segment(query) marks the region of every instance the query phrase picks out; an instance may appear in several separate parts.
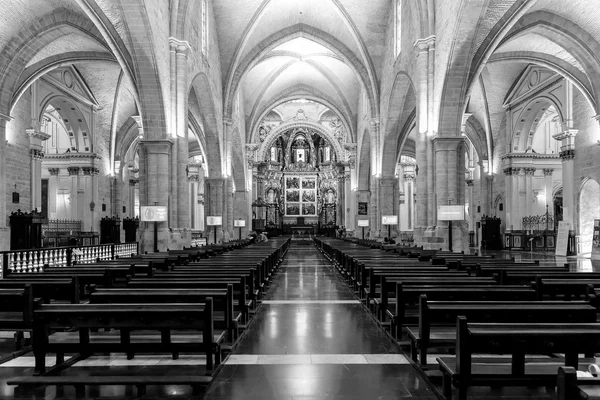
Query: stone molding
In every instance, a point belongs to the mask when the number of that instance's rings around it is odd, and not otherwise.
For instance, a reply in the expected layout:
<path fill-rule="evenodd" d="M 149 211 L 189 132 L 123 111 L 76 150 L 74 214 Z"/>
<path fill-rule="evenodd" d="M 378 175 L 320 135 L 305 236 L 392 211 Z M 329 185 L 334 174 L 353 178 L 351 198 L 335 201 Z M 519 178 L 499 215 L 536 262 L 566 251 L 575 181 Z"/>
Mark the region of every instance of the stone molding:
<path fill-rule="evenodd" d="M 48 171 L 51 176 L 55 176 L 59 175 L 60 171 L 60 168 L 48 168 Z"/>
<path fill-rule="evenodd" d="M 408 181 L 414 181 L 415 179 L 415 174 L 411 173 L 404 173 L 403 176 L 404 181 L 410 182 Z"/>
<path fill-rule="evenodd" d="M 555 154 L 549 154 L 529 153 L 509 153 L 500 157 L 502 160 L 507 159 L 532 159 L 530 158 L 537 159 L 555 159 L 559 158 L 559 155 Z"/>
<path fill-rule="evenodd" d="M 199 174 L 189 174 L 187 178 L 188 180 L 188 182 L 198 182 L 200 181 L 199 176 Z"/>
<path fill-rule="evenodd" d="M 504 174 L 508 176 L 515 175 L 519 175 L 521 171 L 521 168 L 517 168 L 511 167 L 510 168 L 506 168 L 503 170 Z"/>
<path fill-rule="evenodd" d="M 533 176 L 536 170 L 536 168 L 533 168 L 529 167 L 527 168 L 523 168 L 525 175 L 528 175 Z"/>
<path fill-rule="evenodd" d="M 170 49 L 173 51 L 177 52 L 178 54 L 187 55 L 187 51 L 192 49 L 189 43 L 189 42 L 172 37 L 170 37 L 169 40 Z"/>
<path fill-rule="evenodd" d="M 474 186 L 474 180 L 472 179 L 467 179 L 466 182 L 467 186 L 472 187 Z"/>
<path fill-rule="evenodd" d="M 137 186 L 135 185 L 139 184 L 139 179 L 129 179 L 129 186 Z"/>
<path fill-rule="evenodd" d="M 41 141 L 43 141 L 48 140 L 51 136 L 51 135 L 41 131 L 34 129 L 27 129 L 26 131 L 29 137 L 33 139 L 37 139 Z"/>

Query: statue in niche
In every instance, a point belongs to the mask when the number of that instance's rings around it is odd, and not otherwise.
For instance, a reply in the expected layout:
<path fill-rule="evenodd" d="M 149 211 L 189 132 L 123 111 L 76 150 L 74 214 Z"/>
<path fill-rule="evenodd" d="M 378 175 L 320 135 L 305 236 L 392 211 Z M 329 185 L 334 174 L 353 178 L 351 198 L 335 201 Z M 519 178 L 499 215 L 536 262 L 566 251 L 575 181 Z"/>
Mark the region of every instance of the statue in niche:
<path fill-rule="evenodd" d="M 342 121 L 338 118 L 330 120 L 329 125 L 331 129 L 334 133 L 335 138 L 340 142 L 343 142 L 344 138 L 345 138 L 346 134 Z"/>
<path fill-rule="evenodd" d="M 325 197 L 325 203 L 330 204 L 336 203 L 335 202 L 335 195 L 332 189 L 329 189 L 326 194 Z"/>
<path fill-rule="evenodd" d="M 267 195 L 267 203 L 271 204 L 275 204 L 276 202 L 276 194 L 275 192 L 272 188 L 268 190 Z"/>

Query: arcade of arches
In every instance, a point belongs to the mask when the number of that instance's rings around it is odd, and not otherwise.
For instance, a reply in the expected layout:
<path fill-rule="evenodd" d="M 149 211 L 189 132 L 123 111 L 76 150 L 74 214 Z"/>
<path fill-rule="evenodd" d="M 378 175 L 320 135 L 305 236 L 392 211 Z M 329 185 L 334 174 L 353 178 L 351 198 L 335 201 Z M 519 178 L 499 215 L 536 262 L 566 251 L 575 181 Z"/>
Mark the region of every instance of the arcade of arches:
<path fill-rule="evenodd" d="M 242 237 L 254 228 L 276 234 L 289 232 L 294 225 L 307 225 L 326 233 L 344 226 L 348 235 L 362 235 L 358 220 L 367 220 L 366 236 L 379 239 L 389 235 L 382 216 L 398 216 L 390 236 L 432 248 L 467 250 L 481 246 L 525 248 L 526 236 L 542 228 L 553 231 L 557 220 L 570 222 L 574 254 L 590 253 L 595 218 L 600 218 L 600 27 L 597 3 L 589 0 L 450 0 L 265 0 L 259 1 L 217 0 L 2 0 L 0 97 L 0 250 L 10 250 L 10 214 L 37 209 L 49 220 L 78 220 L 82 231 L 99 232 L 102 218 L 136 218 L 142 205 L 168 206 L 168 220 L 158 224 L 159 250 L 181 248 L 201 234 L 213 241 L 212 228 L 206 225 L 207 216 L 223 216 L 216 241 L 238 238 L 234 220 L 245 219 Z M 448 223 L 440 219 L 440 205 L 464 206 L 464 220 L 453 223 L 453 242 L 449 243 Z M 481 220 L 490 217 L 500 218 L 500 229 L 494 243 L 482 235 Z M 144 251 L 153 248 L 153 229 L 142 222 L 136 235 Z"/>

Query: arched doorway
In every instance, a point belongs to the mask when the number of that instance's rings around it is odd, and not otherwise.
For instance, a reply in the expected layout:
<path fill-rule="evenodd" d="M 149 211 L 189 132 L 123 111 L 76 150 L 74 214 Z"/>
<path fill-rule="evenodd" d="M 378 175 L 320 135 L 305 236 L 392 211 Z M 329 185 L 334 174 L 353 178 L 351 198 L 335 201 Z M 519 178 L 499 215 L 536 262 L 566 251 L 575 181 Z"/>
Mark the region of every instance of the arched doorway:
<path fill-rule="evenodd" d="M 594 226 L 594 220 L 600 218 L 600 184 L 596 181 L 592 179 L 588 179 L 583 184 L 580 192 L 579 201 L 579 254 L 590 254 L 592 250 L 592 242 Z"/>

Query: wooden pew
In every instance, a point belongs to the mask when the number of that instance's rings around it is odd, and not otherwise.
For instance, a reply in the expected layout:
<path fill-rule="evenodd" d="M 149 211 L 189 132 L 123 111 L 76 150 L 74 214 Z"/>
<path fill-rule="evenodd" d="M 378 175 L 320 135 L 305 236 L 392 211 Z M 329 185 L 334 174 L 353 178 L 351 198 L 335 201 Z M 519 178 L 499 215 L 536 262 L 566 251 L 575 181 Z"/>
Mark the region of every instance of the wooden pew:
<path fill-rule="evenodd" d="M 600 272 L 579 272 L 571 271 L 567 272 L 561 271 L 553 271 L 541 273 L 539 271 L 529 270 L 523 271 L 510 271 L 502 270 L 497 274 L 494 275 L 500 284 L 530 284 L 536 279 L 536 275 L 542 278 L 565 279 L 578 278 L 596 279 L 600 280 Z"/>
<path fill-rule="evenodd" d="M 569 265 L 565 264 L 564 266 L 539 266 L 516 263 L 512 264 L 484 265 L 478 264 L 471 273 L 477 276 L 492 276 L 501 272 L 499 271 L 514 272 L 524 271 L 533 272 L 537 272 L 541 274 L 549 272 L 569 272 Z"/>
<path fill-rule="evenodd" d="M 228 285 L 226 289 L 140 289 L 124 288 L 98 289 L 93 292 L 90 297 L 90 304 L 123 304 L 140 303 L 144 304 L 149 303 L 204 303 L 209 296 L 213 301 L 213 306 L 214 326 L 216 330 L 227 330 L 227 341 L 232 342 L 238 338 L 238 326 L 241 322 L 242 316 L 241 312 L 234 313 L 233 285 Z"/>
<path fill-rule="evenodd" d="M 386 311 L 391 321 L 391 329 L 396 338 L 401 338 L 401 329 L 403 325 L 419 324 L 419 303 L 422 295 L 427 296 L 427 301 L 535 301 L 536 293 L 532 287 L 514 285 L 508 286 L 475 284 L 477 285 L 463 284 L 438 284 L 405 285 L 401 282 L 396 282 L 396 301 L 388 305 Z M 417 362 L 416 354 L 413 354 L 413 359 Z"/>
<path fill-rule="evenodd" d="M 62 279 L 40 280 L 33 279 L 23 280 L 10 280 L 4 279 L 0 280 L 0 289 L 23 289 L 28 285 L 31 287 L 33 298 L 41 298 L 44 303 L 48 304 L 52 302 L 63 301 L 67 301 L 73 304 L 78 304 L 80 301 L 80 295 L 78 276 L 73 276 Z"/>
<path fill-rule="evenodd" d="M 426 295 L 421 295 L 419 303 L 419 327 L 408 326 L 406 330 L 411 341 L 411 351 L 414 360 L 418 356 L 418 360 L 421 366 L 426 366 L 428 348 L 452 348 L 456 343 L 456 330 L 454 324 L 457 316 L 464 316 L 475 322 L 491 321 L 496 322 L 526 322 L 585 323 L 596 322 L 596 308 L 586 302 L 513 301 L 428 301 Z"/>
<path fill-rule="evenodd" d="M 24 386 L 73 384 L 78 386 L 125 384 L 130 377 L 114 376 L 78 376 L 76 380 L 68 376 L 52 376 L 78 361 L 86 358 L 96 352 L 144 352 L 148 353 L 182 351 L 206 354 L 207 375 L 211 375 L 215 364 L 220 362 L 216 349 L 223 335 L 214 330 L 212 301 L 209 297 L 205 303 L 186 304 L 182 303 L 98 305 L 90 304 L 70 305 L 42 305 L 34 314 L 33 348 L 35 359 L 34 376 L 14 377 L 7 384 Z M 146 385 L 157 384 L 171 384 L 184 381 L 193 386 L 196 392 L 199 386 L 209 384 L 212 379 L 178 379 L 165 376 L 163 380 L 153 376 L 136 375 L 134 380 L 140 395 L 144 395 Z M 67 361 L 59 360 L 59 364 L 50 370 L 46 369 L 45 358 L 49 352 L 64 353 L 80 353 Z M 114 340 L 104 340 L 94 341 L 94 334 L 90 334 L 90 328 L 120 330 L 120 335 L 113 335 Z M 145 334 L 144 340 L 136 341 L 135 330 L 159 330 L 158 340 L 149 340 Z M 176 335 L 172 338 L 171 330 L 182 330 L 195 331 L 190 335 L 185 335 L 184 341 L 178 343 Z M 50 332 L 65 328 L 75 329 L 79 332 Z M 72 337 L 77 339 L 75 343 L 71 342 Z"/>
<path fill-rule="evenodd" d="M 578 354 L 583 353 L 592 353 L 600 351 L 600 324 L 546 323 L 471 323 L 469 319 L 460 315 L 457 319 L 456 334 L 456 357 L 438 357 L 437 361 L 443 374 L 443 390 L 446 400 L 451 400 L 451 385 L 458 389 L 458 400 L 466 400 L 469 386 L 555 386 L 557 382 L 557 371 L 559 364 L 577 368 L 579 363 Z M 493 367 L 487 359 L 473 358 L 475 353 L 511 354 L 513 358 L 501 360 L 495 358 Z M 536 359 L 534 364 L 526 361 L 525 354 L 551 354 L 554 353 L 565 353 L 564 359 L 560 358 Z"/>
<path fill-rule="evenodd" d="M 600 279 L 588 278 L 582 273 L 580 278 L 575 278 L 559 279 L 536 276 L 534 286 L 538 294 L 538 299 L 542 300 L 546 297 L 553 299 L 560 297 L 564 300 L 568 301 L 573 298 L 577 299 L 582 298 L 586 295 L 589 284 L 595 287 L 600 287 Z"/>
<path fill-rule="evenodd" d="M 19 350 L 23 347 L 24 332 L 31 332 L 33 327 L 33 312 L 40 307 L 42 303 L 41 299 L 33 297 L 33 291 L 30 284 L 26 284 L 24 287 L 11 289 L 0 289 L 0 330 L 15 332 L 15 341 L 16 349 Z"/>
<path fill-rule="evenodd" d="M 219 289 L 227 288 L 230 283 L 233 288 L 234 301 L 237 298 L 237 309 L 242 311 L 243 319 L 243 325 L 249 322 L 251 309 L 256 306 L 249 294 L 249 288 L 246 284 L 246 278 L 242 276 L 240 277 L 212 278 L 208 277 L 205 279 L 198 278 L 192 279 L 164 279 L 160 280 L 154 279 L 136 279 L 132 280 L 127 283 L 127 288 L 138 289 Z"/>
<path fill-rule="evenodd" d="M 558 368 L 556 399 L 559 400 L 595 400 L 600 399 L 600 377 L 577 377 L 577 370 L 572 367 L 562 366 Z"/>

